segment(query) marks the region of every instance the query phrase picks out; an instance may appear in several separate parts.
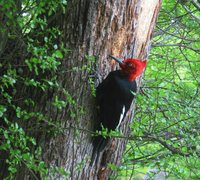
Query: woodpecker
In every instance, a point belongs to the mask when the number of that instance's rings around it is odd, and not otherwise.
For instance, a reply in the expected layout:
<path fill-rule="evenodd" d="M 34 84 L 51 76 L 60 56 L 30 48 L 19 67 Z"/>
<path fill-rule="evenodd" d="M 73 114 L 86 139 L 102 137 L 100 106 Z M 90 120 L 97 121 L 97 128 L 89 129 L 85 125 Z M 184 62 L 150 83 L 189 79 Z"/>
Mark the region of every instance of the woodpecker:
<path fill-rule="evenodd" d="M 119 63 L 120 69 L 115 71 L 110 72 L 106 78 L 99 85 L 96 90 L 96 96 L 97 104 L 99 107 L 99 111 L 100 125 L 109 130 L 115 130 L 119 128 L 121 123 L 125 117 L 128 110 L 129 110 L 134 97 L 137 90 L 136 78 L 141 74 L 146 66 L 146 60 L 142 61 L 135 59 L 131 58 L 122 60 L 110 55 L 110 57 Z M 108 138 L 105 139 L 98 135 L 94 142 L 94 149 L 96 151 L 100 151 L 104 148 L 107 143 Z M 93 152 L 94 157 L 94 151 Z"/>
<path fill-rule="evenodd" d="M 113 71 L 109 73 L 105 80 L 102 81 L 97 88 L 96 91 L 97 104 L 99 107 L 100 122 L 104 128 L 106 128 L 109 130 L 114 130 L 119 127 L 131 105 L 132 102 L 134 98 L 134 94 L 136 93 L 137 89 L 137 85 L 135 79 L 141 74 L 143 70 L 146 66 L 146 61 L 142 61 L 135 59 L 130 58 L 130 59 L 121 60 L 112 56 L 109 57 L 111 57 L 116 61 L 118 62 L 121 69 L 119 70 Z"/>

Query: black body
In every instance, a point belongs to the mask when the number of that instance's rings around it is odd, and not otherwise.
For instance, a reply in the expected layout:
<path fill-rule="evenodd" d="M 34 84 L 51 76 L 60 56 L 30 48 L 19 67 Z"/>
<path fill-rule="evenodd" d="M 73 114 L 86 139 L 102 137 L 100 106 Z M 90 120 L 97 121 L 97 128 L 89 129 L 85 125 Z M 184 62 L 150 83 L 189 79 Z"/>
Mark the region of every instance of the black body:
<path fill-rule="evenodd" d="M 119 123 L 121 116 L 122 120 L 123 120 L 125 116 L 131 105 L 132 101 L 134 97 L 134 93 L 136 93 L 137 87 L 136 81 L 129 81 L 123 74 L 121 70 L 116 70 L 118 71 L 113 71 L 109 73 L 109 74 L 103 82 L 98 85 L 96 93 L 97 103 L 99 107 L 99 111 L 100 121 L 104 128 L 108 128 L 108 130 L 115 130 Z M 123 112 L 123 107 L 125 107 L 124 111 Z"/>
<path fill-rule="evenodd" d="M 136 81 L 129 81 L 127 77 L 123 74 L 121 70 L 116 70 L 118 71 L 113 71 L 109 73 L 109 74 L 104 81 L 98 85 L 96 92 L 97 105 L 99 106 L 99 119 L 100 121 L 97 130 L 101 130 L 103 125 L 103 127 L 108 129 L 109 130 L 117 130 L 115 129 L 119 126 L 120 118 L 122 123 L 125 116 L 131 105 L 132 101 L 134 97 L 134 93 L 136 93 L 137 87 Z M 108 142 L 109 138 L 105 138 L 99 135 L 100 136 L 95 136 L 93 140 L 93 146 L 94 146 L 91 160 L 91 164 L 93 163 L 96 156 L 97 156 L 96 161 L 98 160 L 99 154 L 105 147 Z"/>

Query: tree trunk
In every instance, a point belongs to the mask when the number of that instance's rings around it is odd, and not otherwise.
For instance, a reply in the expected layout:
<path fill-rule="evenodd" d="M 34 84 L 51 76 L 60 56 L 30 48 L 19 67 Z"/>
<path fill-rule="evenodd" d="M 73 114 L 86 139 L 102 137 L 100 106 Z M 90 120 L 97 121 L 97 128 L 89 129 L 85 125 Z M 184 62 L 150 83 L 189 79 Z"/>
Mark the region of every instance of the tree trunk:
<path fill-rule="evenodd" d="M 87 55 L 94 55 L 98 64 L 96 72 L 101 81 L 110 71 L 115 69 L 116 66 L 109 61 L 107 57 L 110 54 L 120 57 L 134 57 L 140 59 L 146 59 L 148 55 L 150 46 L 150 41 L 155 23 L 161 4 L 161 0 L 143 0 L 121 1 L 86 1 L 75 1 L 69 3 L 67 13 L 62 22 L 65 35 L 65 41 L 67 46 L 72 50 L 69 56 L 64 60 L 62 68 L 70 69 L 76 66 L 80 67 L 87 64 L 85 57 Z M 87 80 L 89 74 L 85 71 L 78 71 L 80 72 L 62 74 L 60 77 L 63 87 L 67 89 L 74 97 L 79 105 L 83 106 L 85 113 L 75 119 L 67 118 L 67 110 L 55 116 L 54 112 L 47 111 L 56 119 L 62 120 L 67 128 L 65 135 L 54 138 L 46 142 L 45 150 L 47 150 L 44 155 L 45 159 L 50 163 L 65 167 L 65 169 L 70 171 L 71 175 L 71 179 L 102 179 L 107 179 L 112 175 L 116 174 L 108 168 L 107 163 L 110 162 L 119 167 L 127 139 L 115 139 L 110 142 L 105 152 L 101 154 L 99 161 L 91 166 L 89 165 L 92 152 L 91 134 L 81 129 L 91 130 L 95 122 L 95 111 L 93 98 L 90 92 Z M 128 123 L 133 116 L 133 107 L 121 128 L 126 137 L 129 133 Z M 84 166 L 77 172 L 77 167 L 82 164 Z M 79 136 L 76 135 L 75 129 L 79 131 Z M 140 82 L 138 82 L 138 87 L 140 86 Z"/>
<path fill-rule="evenodd" d="M 57 21 L 52 23 L 60 26 L 63 31 L 64 38 L 64 42 L 71 52 L 63 59 L 59 77 L 60 88 L 54 92 L 53 97 L 57 95 L 66 99 L 66 91 L 75 101 L 60 111 L 56 111 L 51 108 L 51 99 L 46 102 L 42 102 L 45 98 L 41 97 L 41 107 L 47 116 L 51 117 L 55 123 L 59 122 L 65 130 L 63 133 L 50 138 L 43 133 L 37 138 L 40 146 L 42 146 L 44 153 L 43 158 L 50 166 L 63 166 L 65 170 L 70 172 L 70 179 L 106 179 L 117 174 L 109 168 L 107 164 L 110 163 L 120 166 L 121 161 L 127 140 L 126 138 L 115 138 L 110 141 L 106 149 L 101 155 L 97 162 L 90 165 L 90 160 L 93 148 L 92 144 L 90 131 L 93 131 L 96 119 L 95 99 L 91 94 L 91 88 L 88 80 L 91 74 L 91 69 L 94 73 L 95 68 L 95 85 L 102 81 L 108 73 L 116 68 L 116 64 L 113 63 L 107 58 L 109 54 L 119 57 L 131 57 L 143 60 L 148 57 L 150 46 L 150 41 L 161 4 L 161 0 L 130 0 L 106 1 L 102 0 L 96 1 L 84 0 L 68 1 L 66 14 L 57 16 Z M 134 111 L 134 103 L 120 129 L 126 137 L 130 134 L 128 126 L 130 121 L 133 117 Z M 28 179 L 28 175 L 22 171 L 17 175 L 17 179 Z M 86 56 L 94 56 L 96 60 L 96 67 L 86 58 Z M 139 90 L 141 82 L 141 77 L 137 82 Z M 88 70 L 83 67 L 86 65 L 92 68 Z M 76 66 L 79 71 L 74 71 Z M 60 176 L 54 178 L 63 178 Z"/>

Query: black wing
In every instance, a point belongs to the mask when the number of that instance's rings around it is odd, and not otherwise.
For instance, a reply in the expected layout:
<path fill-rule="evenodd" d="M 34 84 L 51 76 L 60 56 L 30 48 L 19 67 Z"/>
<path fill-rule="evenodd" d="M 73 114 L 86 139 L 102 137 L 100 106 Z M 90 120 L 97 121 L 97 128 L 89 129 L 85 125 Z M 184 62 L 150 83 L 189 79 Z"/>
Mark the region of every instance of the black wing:
<path fill-rule="evenodd" d="M 132 92 L 136 92 L 136 82 L 130 82 L 125 78 L 122 76 L 120 71 L 114 71 L 110 73 L 102 83 L 100 83 L 96 90 L 96 97 L 97 103 L 99 107 L 99 116 L 100 122 L 99 126 L 96 130 L 101 130 L 101 125 L 102 125 L 109 130 L 114 130 L 120 125 L 120 121 L 121 121 L 125 118 L 126 113 L 129 109 L 134 96 Z M 109 139 L 109 138 L 104 139 L 102 136 L 98 136 L 93 138 L 93 145 L 94 147 L 91 160 L 91 164 L 94 163 L 94 159 L 98 160 L 99 154 L 105 147 Z"/>
<path fill-rule="evenodd" d="M 133 94 L 130 92 L 132 91 L 136 92 L 136 83 L 134 82 L 129 82 L 126 78 L 122 76 L 120 71 L 114 71 L 110 73 L 109 74 L 105 80 L 97 87 L 96 96 L 97 94 L 97 104 L 99 105 L 100 111 L 100 121 L 104 127 L 108 128 L 110 130 L 115 130 L 121 120 L 125 117 L 126 113 L 130 107 L 133 98 Z"/>

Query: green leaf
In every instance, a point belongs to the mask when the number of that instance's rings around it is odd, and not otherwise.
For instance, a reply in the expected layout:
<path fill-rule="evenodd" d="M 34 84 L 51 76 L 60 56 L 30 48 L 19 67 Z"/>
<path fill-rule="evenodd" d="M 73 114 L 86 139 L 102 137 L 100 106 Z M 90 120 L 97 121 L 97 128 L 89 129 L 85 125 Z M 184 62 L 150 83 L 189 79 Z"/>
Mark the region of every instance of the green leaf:
<path fill-rule="evenodd" d="M 63 55 L 61 51 L 60 50 L 56 50 L 53 55 L 54 57 L 62 59 L 63 57 Z"/>
<path fill-rule="evenodd" d="M 0 106 L 0 117 L 3 117 L 3 115 L 6 111 L 7 110 L 5 106 L 1 105 Z"/>

